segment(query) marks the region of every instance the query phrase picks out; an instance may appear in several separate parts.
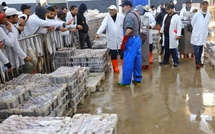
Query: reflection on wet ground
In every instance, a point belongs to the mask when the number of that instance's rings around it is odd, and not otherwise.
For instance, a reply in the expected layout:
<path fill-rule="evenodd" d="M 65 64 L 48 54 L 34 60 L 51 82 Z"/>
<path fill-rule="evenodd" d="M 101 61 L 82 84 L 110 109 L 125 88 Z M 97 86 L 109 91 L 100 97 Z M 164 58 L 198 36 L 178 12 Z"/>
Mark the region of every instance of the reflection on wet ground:
<path fill-rule="evenodd" d="M 185 59 L 180 62 L 179 68 L 173 68 L 169 65 L 160 67 L 155 63 L 151 70 L 146 70 L 141 73 L 143 77 L 141 86 L 137 86 L 133 85 L 129 88 L 120 88 L 115 85 L 121 77 L 121 74 L 109 73 L 101 88 L 104 89 L 90 95 L 90 97 L 86 100 L 85 104 L 80 106 L 78 112 L 94 114 L 98 112 L 109 113 L 114 113 L 118 114 L 119 119 L 117 127 L 117 133 L 120 134 L 215 134 L 215 99 L 214 95 L 215 89 L 215 70 L 208 64 L 200 70 L 196 70 L 194 66 L 194 59 Z"/>

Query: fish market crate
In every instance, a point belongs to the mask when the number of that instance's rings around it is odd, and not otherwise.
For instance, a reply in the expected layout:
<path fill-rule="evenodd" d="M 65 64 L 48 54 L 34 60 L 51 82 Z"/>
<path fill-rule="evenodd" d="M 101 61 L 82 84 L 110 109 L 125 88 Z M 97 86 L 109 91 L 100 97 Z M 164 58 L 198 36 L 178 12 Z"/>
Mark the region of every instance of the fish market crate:
<path fill-rule="evenodd" d="M 9 110 L 13 113 L 13 114 L 27 116 L 48 116 L 54 108 L 53 106 L 57 101 L 57 97 L 53 97 L 53 96 L 54 95 L 46 93 L 48 94 L 46 94 L 41 96 L 32 97 L 27 101 L 20 105 L 12 109 Z"/>
<path fill-rule="evenodd" d="M 20 104 L 21 104 L 31 96 L 31 87 L 29 86 L 23 86 L 19 85 L 19 86 L 6 85 L 1 91 L 0 89 L 0 109 L 8 109 L 13 108 Z"/>
<path fill-rule="evenodd" d="M 66 89 L 67 89 L 67 85 L 65 84 L 51 84 L 49 85 L 31 85 L 33 89 L 31 90 L 32 96 L 38 96 L 48 93 L 52 94 L 53 96 L 57 96 L 59 98 L 63 97 L 67 92 Z"/>
<path fill-rule="evenodd" d="M 34 84 L 51 84 L 51 82 L 47 74 L 21 74 L 21 75 L 15 78 L 14 78 L 11 80 L 5 83 L 8 85 L 19 85 Z"/>
<path fill-rule="evenodd" d="M 79 90 L 77 86 L 76 88 L 75 88 L 71 90 L 69 90 L 68 95 L 69 100 L 70 98 L 74 98 L 79 92 Z"/>
<path fill-rule="evenodd" d="M 24 134 L 40 134 L 44 133 L 49 134 L 55 134 L 59 133 L 60 134 L 64 134 L 61 132 L 65 132 L 65 129 L 70 127 L 69 126 L 69 123 L 71 123 L 71 117 L 25 117 L 16 115 L 12 115 L 0 124 L 0 129 L 2 134 Z M 70 129 L 69 128 L 67 134 L 68 132 L 69 134 Z"/>
<path fill-rule="evenodd" d="M 49 74 L 49 77 L 53 84 L 54 83 L 60 84 L 63 83 L 68 83 L 73 81 L 73 80 L 77 78 L 79 69 L 81 68 L 80 66 L 76 66 L 74 67 L 61 67 L 59 68 L 55 71 Z"/>
<path fill-rule="evenodd" d="M 59 49 L 58 52 L 57 50 L 54 56 L 54 59 L 55 69 L 57 69 L 64 66 L 67 66 L 67 61 L 69 61 L 69 58 L 74 55 L 75 51 L 75 49 L 73 48 L 61 48 L 63 49 Z"/>
<path fill-rule="evenodd" d="M 104 34 L 99 36 L 101 37 L 99 39 L 95 39 L 92 43 L 92 49 L 106 49 L 107 47 L 107 42 L 106 35 Z"/>
<path fill-rule="evenodd" d="M 76 49 L 74 48 L 62 48 L 58 49 L 55 53 L 55 57 L 59 58 L 60 57 L 70 57 L 74 55 Z"/>
<path fill-rule="evenodd" d="M 36 134 L 40 133 L 55 134 L 83 134 L 89 132 L 96 134 L 116 134 L 116 128 L 118 120 L 118 116 L 115 114 L 103 114 L 99 115 L 83 114 L 77 114 L 72 117 L 74 118 L 68 117 L 25 117 L 18 115 L 13 115 L 8 118 L 0 124 L 0 127 L 1 133 L 5 134 L 16 133 Z"/>
<path fill-rule="evenodd" d="M 70 91 L 76 88 L 78 84 L 78 82 L 77 78 L 71 82 L 67 83 L 67 91 Z"/>
<path fill-rule="evenodd" d="M 51 114 L 48 116 L 62 116 L 63 114 L 63 112 L 64 114 L 66 110 L 69 102 L 69 100 L 67 100 L 67 94 L 66 97 L 65 95 L 63 99 L 62 97 L 62 100 L 56 108 L 52 111 L 51 110 Z"/>
<path fill-rule="evenodd" d="M 71 125 L 70 133 L 85 133 L 89 132 L 101 134 L 105 133 L 108 134 L 116 134 L 116 128 L 118 120 L 118 118 L 116 114 L 103 114 L 99 115 L 81 114 L 75 114 L 72 119 L 73 125 Z"/>
<path fill-rule="evenodd" d="M 40 96 L 48 93 L 52 95 L 53 97 L 57 97 L 56 102 L 55 100 L 52 104 L 53 109 L 54 108 L 59 105 L 62 105 L 63 101 L 62 103 L 63 100 L 61 99 L 65 99 L 68 94 L 67 89 L 67 85 L 65 84 L 52 84 L 48 85 L 32 85 L 33 89 L 31 90 L 32 96 Z"/>

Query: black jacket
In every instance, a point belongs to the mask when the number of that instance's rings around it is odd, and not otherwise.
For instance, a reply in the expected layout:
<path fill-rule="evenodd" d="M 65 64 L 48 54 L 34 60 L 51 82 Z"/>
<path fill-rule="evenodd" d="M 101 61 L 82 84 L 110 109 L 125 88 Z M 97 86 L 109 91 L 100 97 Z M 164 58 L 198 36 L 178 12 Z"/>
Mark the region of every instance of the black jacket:
<path fill-rule="evenodd" d="M 82 3 L 79 8 L 77 16 L 77 24 L 82 26 L 84 28 L 81 30 L 79 30 L 79 32 L 86 33 L 88 33 L 89 28 L 86 22 L 86 18 L 85 18 L 83 13 L 86 11 L 87 11 L 87 7 L 86 4 Z"/>
<path fill-rule="evenodd" d="M 157 15 L 156 20 L 155 18 L 157 25 L 158 23 L 161 27 L 162 25 L 162 24 L 164 17 L 167 13 L 164 8 L 163 8 L 161 12 Z"/>

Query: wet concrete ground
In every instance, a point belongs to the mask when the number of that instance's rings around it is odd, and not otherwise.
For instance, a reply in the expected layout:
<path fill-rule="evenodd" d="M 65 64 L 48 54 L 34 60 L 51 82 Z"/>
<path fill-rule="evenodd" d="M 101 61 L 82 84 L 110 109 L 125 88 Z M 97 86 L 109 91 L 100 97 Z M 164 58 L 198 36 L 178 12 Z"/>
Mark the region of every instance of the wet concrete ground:
<path fill-rule="evenodd" d="M 204 68 L 196 71 L 194 64 L 194 59 L 182 59 L 178 68 L 172 68 L 171 65 L 165 66 L 158 66 L 158 63 L 154 63 L 152 69 L 148 70 L 143 70 L 142 75 L 143 77 L 141 86 L 137 86 L 133 85 L 129 88 L 121 88 L 117 87 L 118 78 L 121 78 L 120 74 L 115 74 L 111 72 L 106 75 L 106 80 L 102 82 L 102 86 L 99 92 L 93 93 L 86 99 L 84 104 L 80 106 L 78 112 L 83 113 L 89 113 L 94 114 L 99 113 L 101 108 L 103 113 L 114 113 L 118 114 L 117 134 L 215 134 L 215 99 L 214 95 L 215 89 L 215 70 L 210 64 L 206 64 Z"/>

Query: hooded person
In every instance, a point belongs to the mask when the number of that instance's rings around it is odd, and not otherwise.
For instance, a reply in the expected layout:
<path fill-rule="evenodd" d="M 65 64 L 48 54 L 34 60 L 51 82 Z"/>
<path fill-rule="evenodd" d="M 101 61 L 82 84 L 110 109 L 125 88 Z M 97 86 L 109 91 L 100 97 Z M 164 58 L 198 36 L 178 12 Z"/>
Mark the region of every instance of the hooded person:
<path fill-rule="evenodd" d="M 84 14 L 87 10 L 87 8 L 86 4 L 82 3 L 79 8 L 78 10 L 77 19 L 77 25 L 81 25 L 83 27 L 79 28 L 78 27 L 79 35 L 80 48 L 83 49 L 85 48 L 85 41 L 87 44 L 88 48 L 89 48 L 93 47 L 91 45 L 90 38 L 88 34 L 89 27 L 88 26 L 86 22 L 86 17 L 85 19 Z"/>
<path fill-rule="evenodd" d="M 123 52 L 120 48 L 120 46 L 122 41 L 123 35 L 123 24 L 124 16 L 121 14 L 117 13 L 117 9 L 115 5 L 110 5 L 112 6 L 108 7 L 109 14 L 104 18 L 101 25 L 98 30 L 96 34 L 96 39 L 98 39 L 100 34 L 101 34 L 105 31 L 106 31 L 107 43 L 107 47 L 110 51 L 112 63 L 113 68 L 114 72 L 119 73 L 118 62 L 117 57 L 118 53 L 119 53 L 121 61 L 121 64 L 123 64 Z"/>
<path fill-rule="evenodd" d="M 146 10 L 144 9 L 142 5 L 137 5 L 139 6 L 136 6 L 135 10 L 141 13 L 142 14 L 141 21 L 142 23 L 146 21 L 143 19 L 147 17 L 149 21 L 149 24 L 146 25 L 147 30 L 149 30 L 149 43 L 147 49 L 148 47 L 148 52 L 150 53 L 146 53 L 150 56 L 144 56 L 146 57 L 150 57 L 147 59 L 145 59 L 149 62 L 142 62 L 145 63 L 143 68 L 148 68 L 148 64 L 146 63 L 150 62 L 148 63 L 153 64 L 153 54 L 152 56 L 153 44 L 152 29 L 155 27 L 156 23 L 156 22 L 152 14 Z"/>
<path fill-rule="evenodd" d="M 2 2 L 2 4 L 1 4 L 3 8 L 2 9 L 4 12 L 8 7 L 6 3 L 7 2 Z"/>

